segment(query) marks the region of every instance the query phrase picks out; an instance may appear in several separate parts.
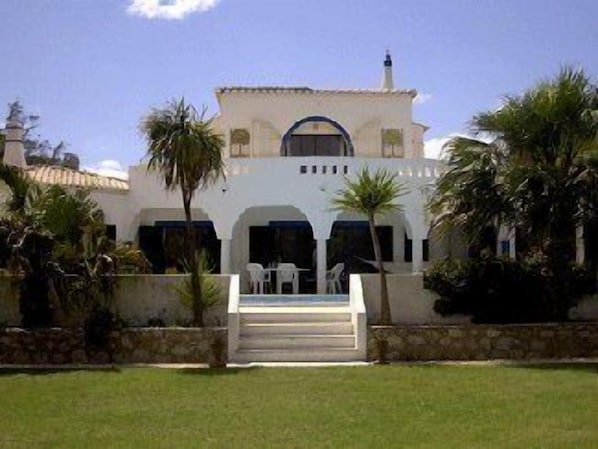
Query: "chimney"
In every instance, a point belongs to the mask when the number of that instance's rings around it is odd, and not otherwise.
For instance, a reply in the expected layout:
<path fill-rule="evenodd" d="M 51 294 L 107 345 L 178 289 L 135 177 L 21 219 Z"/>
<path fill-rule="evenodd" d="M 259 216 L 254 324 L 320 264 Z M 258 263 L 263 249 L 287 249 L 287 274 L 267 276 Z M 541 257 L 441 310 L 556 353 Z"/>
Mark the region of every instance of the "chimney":
<path fill-rule="evenodd" d="M 5 139 L 5 145 L 3 161 L 6 165 L 15 166 L 22 168 L 26 168 L 27 165 L 25 160 L 23 140 L 24 131 L 22 119 L 16 108 L 11 108 L 11 112 L 6 122 Z"/>
<path fill-rule="evenodd" d="M 394 90 L 393 76 L 392 65 L 392 60 L 389 52 L 387 49 L 386 56 L 384 63 L 384 70 L 381 89 L 384 90 Z"/>

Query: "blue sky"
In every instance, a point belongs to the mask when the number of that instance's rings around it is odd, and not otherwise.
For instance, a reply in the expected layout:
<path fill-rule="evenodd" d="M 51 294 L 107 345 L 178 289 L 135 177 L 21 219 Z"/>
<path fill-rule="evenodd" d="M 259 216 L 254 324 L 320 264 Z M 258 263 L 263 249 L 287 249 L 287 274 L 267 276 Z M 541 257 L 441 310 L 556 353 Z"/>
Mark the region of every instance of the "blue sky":
<path fill-rule="evenodd" d="M 181 94 L 198 106 L 206 104 L 213 113 L 217 112 L 213 88 L 224 85 L 305 85 L 313 87 L 379 87 L 385 49 L 390 49 L 395 65 L 395 86 L 419 90 L 422 101 L 415 106 L 414 118 L 431 126 L 426 136 L 430 153 L 449 134 L 466 131 L 468 121 L 474 113 L 498 106 L 502 94 L 520 92 L 538 80 L 554 75 L 564 63 L 582 67 L 593 77 L 598 73 L 598 2 L 594 0 L 467 0 L 146 0 L 1 0 L 0 5 L 0 56 L 2 71 L 0 78 L 0 99 L 5 105 L 18 97 L 30 112 L 42 115 L 41 135 L 55 142 L 65 140 L 86 166 L 96 166 L 106 160 L 115 160 L 124 166 L 137 163 L 144 155 L 144 142 L 137 129 L 140 118 L 151 108 Z"/>

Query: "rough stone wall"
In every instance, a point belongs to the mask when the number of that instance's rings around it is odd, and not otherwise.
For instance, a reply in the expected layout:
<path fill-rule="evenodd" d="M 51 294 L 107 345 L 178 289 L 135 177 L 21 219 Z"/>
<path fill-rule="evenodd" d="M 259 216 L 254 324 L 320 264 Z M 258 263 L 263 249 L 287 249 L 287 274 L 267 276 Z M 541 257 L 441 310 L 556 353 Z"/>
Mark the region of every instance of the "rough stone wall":
<path fill-rule="evenodd" d="M 429 325 L 385 327 L 377 326 L 369 328 L 368 337 L 368 360 L 378 359 L 378 341 L 383 340 L 388 342 L 386 357 L 391 361 L 428 360 L 478 360 L 501 359 L 533 359 L 591 357 L 598 357 L 598 323 L 552 323 L 544 324 L 491 325 Z"/>
<path fill-rule="evenodd" d="M 21 320 L 21 316 L 19 312 L 19 290 L 18 283 L 14 282 L 13 278 L 0 273 L 0 326 L 15 325 L 20 324 Z"/>
<path fill-rule="evenodd" d="M 22 365 L 59 364 L 114 363 L 211 363 L 216 355 L 214 345 L 215 341 L 220 344 L 221 356 L 226 360 L 227 332 L 225 328 L 127 328 L 111 332 L 105 350 L 86 345 L 83 328 L 52 328 L 32 330 L 26 330 L 19 328 L 2 328 L 0 332 L 0 364 L 17 364 Z"/>

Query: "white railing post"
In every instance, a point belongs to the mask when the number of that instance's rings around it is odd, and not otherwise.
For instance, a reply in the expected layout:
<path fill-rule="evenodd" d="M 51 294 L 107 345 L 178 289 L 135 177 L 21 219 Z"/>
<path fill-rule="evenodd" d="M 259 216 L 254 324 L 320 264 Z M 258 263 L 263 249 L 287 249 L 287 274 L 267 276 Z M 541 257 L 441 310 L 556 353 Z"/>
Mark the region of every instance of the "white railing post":
<path fill-rule="evenodd" d="M 365 304 L 363 294 L 363 290 L 361 278 L 360 274 L 351 274 L 349 280 L 349 304 L 351 312 L 352 320 L 356 336 L 356 348 L 361 359 L 365 360 L 367 356 L 367 317 Z"/>
<path fill-rule="evenodd" d="M 230 276 L 229 299 L 227 316 L 228 328 L 228 358 L 230 362 L 233 359 L 239 345 L 240 321 L 239 305 L 240 285 L 240 281 L 238 273 Z"/>

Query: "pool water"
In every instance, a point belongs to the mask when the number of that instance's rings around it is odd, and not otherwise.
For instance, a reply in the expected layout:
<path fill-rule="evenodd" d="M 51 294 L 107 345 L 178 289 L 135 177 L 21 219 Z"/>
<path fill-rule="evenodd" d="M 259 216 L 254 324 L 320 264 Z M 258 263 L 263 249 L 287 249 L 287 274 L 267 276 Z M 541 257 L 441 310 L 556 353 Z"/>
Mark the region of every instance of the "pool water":
<path fill-rule="evenodd" d="M 260 305 L 269 306 L 318 305 L 330 305 L 335 306 L 348 305 L 349 299 L 349 295 L 345 294 L 327 294 L 321 295 L 315 294 L 293 295 L 284 295 L 274 294 L 262 295 L 249 294 L 245 295 L 240 295 L 239 305 L 244 306 L 256 306 Z"/>

